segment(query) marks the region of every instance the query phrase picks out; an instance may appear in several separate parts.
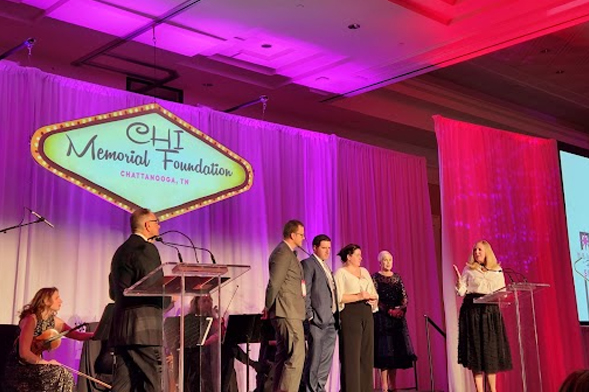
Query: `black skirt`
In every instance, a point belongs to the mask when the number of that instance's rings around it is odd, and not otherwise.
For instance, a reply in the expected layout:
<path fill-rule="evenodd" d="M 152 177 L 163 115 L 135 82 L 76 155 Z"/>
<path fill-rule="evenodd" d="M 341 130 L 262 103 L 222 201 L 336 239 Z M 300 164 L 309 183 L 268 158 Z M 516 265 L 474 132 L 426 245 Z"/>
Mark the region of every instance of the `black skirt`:
<path fill-rule="evenodd" d="M 406 369 L 413 366 L 413 362 L 417 360 L 409 335 L 407 323 L 405 316 L 399 319 L 391 316 L 382 311 L 374 313 L 374 325 L 375 329 L 374 338 L 375 351 L 374 362 L 374 367 L 378 369 Z"/>
<path fill-rule="evenodd" d="M 512 359 L 503 319 L 498 305 L 482 304 L 474 304 L 472 300 L 483 295 L 479 294 L 467 294 L 460 309 L 459 326 L 458 363 L 475 372 L 495 373 L 512 369 Z"/>

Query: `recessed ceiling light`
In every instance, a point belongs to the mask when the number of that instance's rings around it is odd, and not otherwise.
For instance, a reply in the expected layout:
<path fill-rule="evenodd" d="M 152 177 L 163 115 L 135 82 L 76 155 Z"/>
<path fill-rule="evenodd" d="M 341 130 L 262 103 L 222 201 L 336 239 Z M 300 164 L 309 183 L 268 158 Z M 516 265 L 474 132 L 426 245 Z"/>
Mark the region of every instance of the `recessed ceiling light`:
<path fill-rule="evenodd" d="M 348 29 L 355 30 L 360 28 L 360 24 L 356 23 L 351 23 L 353 24 L 348 25 Z"/>
<path fill-rule="evenodd" d="M 262 44 L 261 47 L 266 49 L 271 48 L 272 48 L 272 45 L 270 44 Z"/>

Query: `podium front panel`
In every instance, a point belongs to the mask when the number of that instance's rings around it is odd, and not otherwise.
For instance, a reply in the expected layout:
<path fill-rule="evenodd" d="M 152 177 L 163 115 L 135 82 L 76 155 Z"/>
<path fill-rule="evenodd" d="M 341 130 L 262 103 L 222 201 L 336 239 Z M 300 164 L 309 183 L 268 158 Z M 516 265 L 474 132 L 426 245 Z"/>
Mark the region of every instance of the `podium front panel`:
<path fill-rule="evenodd" d="M 539 341 L 536 320 L 536 309 L 541 300 L 541 295 L 537 297 L 538 292 L 550 286 L 548 284 L 523 282 L 515 282 L 495 292 L 476 299 L 475 303 L 500 306 L 509 342 L 513 365 L 513 370 L 503 374 L 507 378 L 518 378 L 512 383 L 520 385 L 523 392 L 543 392 L 539 353 L 543 346 Z"/>
<path fill-rule="evenodd" d="M 250 266 L 171 263 L 164 263 L 125 291 L 125 296 L 162 296 L 165 302 L 171 302 L 170 306 L 162 310 L 162 327 L 164 355 L 162 381 L 162 392 L 221 392 L 221 344 L 223 330 L 219 315 L 224 313 L 222 298 L 223 287 L 249 270 Z"/>

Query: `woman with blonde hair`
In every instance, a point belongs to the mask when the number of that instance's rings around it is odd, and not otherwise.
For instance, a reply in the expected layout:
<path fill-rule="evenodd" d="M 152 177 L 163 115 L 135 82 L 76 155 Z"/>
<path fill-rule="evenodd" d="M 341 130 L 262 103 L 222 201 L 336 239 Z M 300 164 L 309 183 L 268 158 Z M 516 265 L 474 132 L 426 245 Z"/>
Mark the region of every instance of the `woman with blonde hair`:
<path fill-rule="evenodd" d="M 458 295 L 465 297 L 460 309 L 459 322 L 458 362 L 472 371 L 477 392 L 483 392 L 485 375 L 491 392 L 496 392 L 496 373 L 512 369 L 512 359 L 503 319 L 498 305 L 492 304 L 478 304 L 473 301 L 477 298 L 501 289 L 505 287 L 505 278 L 503 272 L 489 243 L 482 239 L 475 244 L 466 266 L 461 274 L 456 264 L 453 266 L 457 277 L 456 289 Z"/>
<path fill-rule="evenodd" d="M 20 331 L 18 339 L 15 343 L 15 347 L 8 360 L 5 373 L 7 382 L 6 387 L 8 392 L 49 391 L 56 392 L 74 392 L 74 380 L 72 375 L 55 360 L 47 361 L 40 356 L 37 350 L 33 350 L 34 339 L 48 329 L 54 329 L 59 333 L 68 331 L 72 328 L 56 315 L 61 308 L 62 302 L 58 289 L 53 287 L 39 289 L 31 302 L 24 306 L 19 316 L 20 320 L 19 325 Z M 67 337 L 77 340 L 89 340 L 94 334 L 78 331 L 70 331 Z"/>

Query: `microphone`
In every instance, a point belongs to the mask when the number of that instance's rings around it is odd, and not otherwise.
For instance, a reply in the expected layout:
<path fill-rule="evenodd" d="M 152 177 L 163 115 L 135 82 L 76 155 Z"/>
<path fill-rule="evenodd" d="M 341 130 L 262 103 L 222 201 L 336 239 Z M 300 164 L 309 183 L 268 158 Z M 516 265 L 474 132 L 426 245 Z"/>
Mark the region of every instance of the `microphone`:
<path fill-rule="evenodd" d="M 56 227 L 55 226 L 42 216 L 36 212 L 31 209 L 27 207 L 25 207 L 26 209 L 30 211 L 30 213 L 37 217 L 39 222 L 43 222 L 50 226 L 52 228 Z"/>
<path fill-rule="evenodd" d="M 306 254 L 310 257 L 311 255 L 311 253 L 310 253 L 305 249 L 301 246 L 302 247 L 298 247 L 296 248 L 300 249 Z M 304 242 L 307 242 L 306 239 L 303 239 Z"/>
<path fill-rule="evenodd" d="M 207 252 L 210 256 L 211 260 L 213 264 L 216 264 L 216 262 L 215 258 L 213 254 L 209 249 L 205 248 L 198 247 L 194 247 L 194 249 L 201 250 Z"/>
<path fill-rule="evenodd" d="M 171 246 L 175 246 L 191 248 L 193 249 L 196 263 L 200 263 L 196 251 L 196 249 L 204 249 L 205 251 L 207 249 L 195 247 L 193 242 L 190 237 L 183 233 L 183 232 L 176 230 L 168 230 L 158 235 L 153 237 L 155 240 Z M 191 246 L 163 241 L 161 237 L 169 233 L 177 233 L 181 235 L 187 239 L 190 242 Z M 213 263 L 215 263 L 214 258 L 211 253 Z M 159 236 L 160 240 L 157 239 Z M 209 251 L 207 250 L 209 253 L 211 252 Z"/>
<path fill-rule="evenodd" d="M 521 282 L 528 283 L 528 281 L 525 275 L 511 268 L 503 268 L 503 270 L 508 277 L 509 277 L 509 274 L 513 274 L 515 276 L 520 278 L 521 280 Z M 512 283 L 515 283 L 513 278 L 510 277 Z"/>
<path fill-rule="evenodd" d="M 508 272 L 505 268 L 503 269 L 502 270 L 502 271 L 508 278 L 510 282 L 511 283 L 515 283 L 515 281 L 509 271 Z"/>
<path fill-rule="evenodd" d="M 176 246 L 190 248 L 195 250 L 199 250 L 207 252 L 210 256 L 211 260 L 213 264 L 216 264 L 216 260 L 213 254 L 209 249 L 201 247 L 187 245 L 175 243 L 171 243 L 165 242 L 166 244 L 170 244 Z M 163 240 L 159 240 L 162 241 L 163 243 Z"/>
<path fill-rule="evenodd" d="M 495 270 L 489 269 L 483 265 L 480 265 L 481 269 L 486 272 L 503 273 L 509 279 L 510 283 L 515 283 L 515 280 L 514 280 L 512 275 L 510 274 L 514 273 L 514 271 L 508 268 L 502 268 L 498 270 Z"/>
<path fill-rule="evenodd" d="M 296 247 L 301 250 L 310 257 L 311 255 L 307 250 L 302 247 Z"/>
<path fill-rule="evenodd" d="M 156 240 L 155 241 L 161 242 L 163 245 L 168 246 L 173 248 L 177 251 L 177 255 L 180 263 L 184 263 L 182 257 L 182 256 L 178 248 L 175 246 L 171 244 L 164 242 L 162 238 L 158 236 L 152 237 Z"/>

